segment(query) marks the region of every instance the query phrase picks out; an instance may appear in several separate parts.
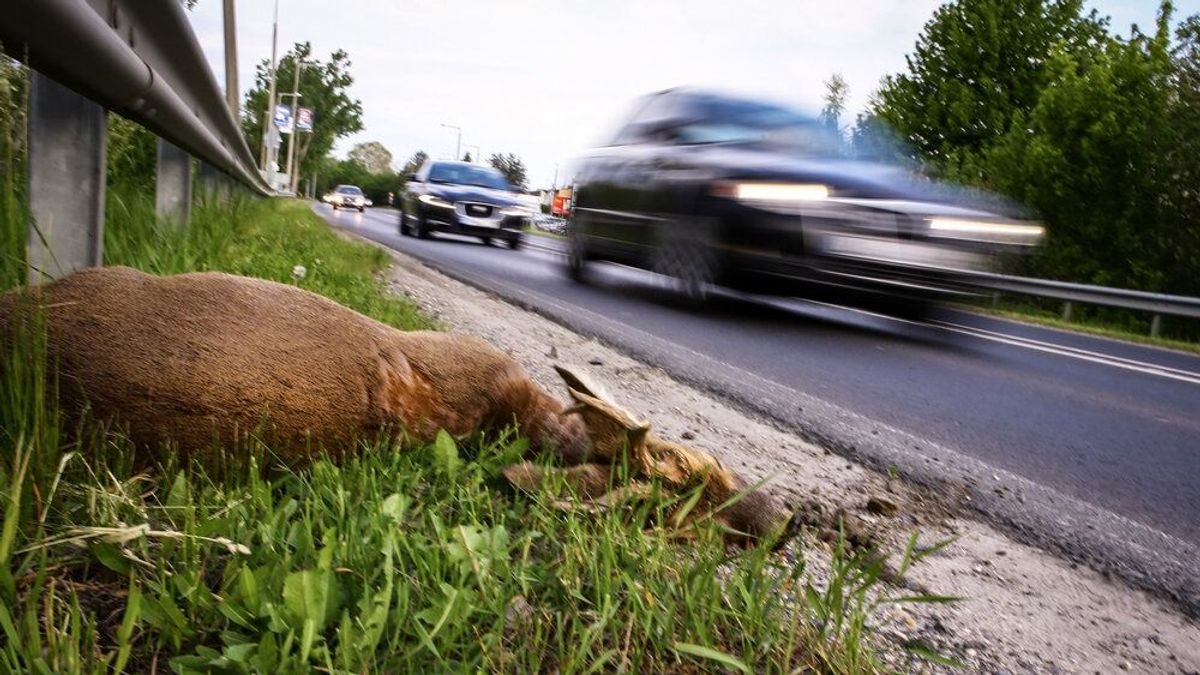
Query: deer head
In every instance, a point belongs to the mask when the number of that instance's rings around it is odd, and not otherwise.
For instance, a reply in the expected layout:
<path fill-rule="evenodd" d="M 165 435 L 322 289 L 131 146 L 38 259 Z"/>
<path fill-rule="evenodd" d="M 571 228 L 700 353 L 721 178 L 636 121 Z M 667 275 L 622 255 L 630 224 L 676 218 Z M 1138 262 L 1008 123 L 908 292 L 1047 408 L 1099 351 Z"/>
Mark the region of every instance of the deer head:
<path fill-rule="evenodd" d="M 589 508 L 606 508 L 620 501 L 649 495 L 651 483 L 656 481 L 672 492 L 700 491 L 700 500 L 668 519 L 679 532 L 687 532 L 693 522 L 709 518 L 723 526 L 731 540 L 741 543 L 774 538 L 779 545 L 795 534 L 796 522 L 779 501 L 757 486 L 751 486 L 708 452 L 663 439 L 654 434 L 648 422 L 642 421 L 617 403 L 609 393 L 582 371 L 562 366 L 555 366 L 574 402 L 562 415 L 579 415 L 592 445 L 586 464 L 549 471 L 558 471 Z M 515 486 L 531 492 L 541 486 L 547 470 L 529 462 L 507 468 L 504 475 Z M 629 479 L 626 485 L 614 486 L 613 474 L 624 466 Z"/>

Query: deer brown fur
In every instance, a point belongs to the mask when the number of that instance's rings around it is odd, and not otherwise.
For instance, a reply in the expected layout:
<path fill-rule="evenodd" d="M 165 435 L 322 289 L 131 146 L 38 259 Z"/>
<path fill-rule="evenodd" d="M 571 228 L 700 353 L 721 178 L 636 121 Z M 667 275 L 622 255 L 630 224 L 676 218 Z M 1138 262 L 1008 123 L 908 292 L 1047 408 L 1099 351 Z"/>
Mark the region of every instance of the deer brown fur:
<path fill-rule="evenodd" d="M 611 466 L 625 459 L 635 481 L 658 479 L 669 488 L 699 487 L 712 508 L 745 489 L 744 482 L 708 453 L 661 440 L 583 375 L 560 368 L 576 405 L 569 409 L 533 382 L 514 360 L 482 340 L 458 334 L 396 330 L 313 293 L 289 285 L 213 272 L 160 277 L 121 267 L 87 269 L 29 292 L 46 317 L 49 356 L 56 369 L 63 409 L 117 422 L 135 443 L 154 452 L 172 446 L 187 457 L 258 432 L 270 439 L 274 451 L 291 466 L 304 465 L 322 450 L 336 456 L 355 447 L 355 441 L 403 431 L 410 439 L 427 443 L 441 428 L 456 436 L 499 430 L 515 422 L 531 442 L 531 454 L 552 451 L 578 480 L 581 497 L 600 495 L 610 486 Z M 789 521 L 782 507 L 762 491 L 753 490 L 716 516 L 733 529 L 754 536 L 767 535 Z M 0 339 L 14 324 L 18 295 L 0 296 Z M 526 463 L 505 473 L 516 486 L 530 488 L 541 469 Z"/>

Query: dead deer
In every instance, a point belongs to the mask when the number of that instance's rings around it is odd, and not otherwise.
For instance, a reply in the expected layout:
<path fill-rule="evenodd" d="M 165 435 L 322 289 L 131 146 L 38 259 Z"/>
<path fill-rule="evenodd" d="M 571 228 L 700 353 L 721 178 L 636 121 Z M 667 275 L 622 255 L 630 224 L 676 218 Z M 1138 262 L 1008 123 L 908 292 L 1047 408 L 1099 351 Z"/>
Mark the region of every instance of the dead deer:
<path fill-rule="evenodd" d="M 604 498 L 616 466 L 626 466 L 634 490 L 656 480 L 669 490 L 701 489 L 702 501 L 692 514 L 705 514 L 740 494 L 740 499 L 711 516 L 739 537 L 753 539 L 776 534 L 793 523 L 779 501 L 759 489 L 748 489 L 745 482 L 708 453 L 661 439 L 582 373 L 559 367 L 573 404 L 569 409 L 532 381 L 516 361 L 482 340 L 458 334 L 398 330 L 362 315 L 321 296 L 289 285 L 213 272 L 157 277 L 124 266 L 89 269 L 27 292 L 45 312 L 49 356 L 57 371 L 63 409 L 117 422 L 137 445 L 153 454 L 172 446 L 186 458 L 254 433 L 269 435 L 275 452 L 289 465 L 304 465 L 324 450 L 336 459 L 359 441 L 401 431 L 414 442 L 430 442 L 441 428 L 458 437 L 477 432 L 497 432 L 514 423 L 531 442 L 530 453 L 552 452 L 580 497 Z M 527 462 L 504 470 L 510 483 L 531 490 L 541 482 L 543 467 Z M 16 317 L 17 291 L 0 297 L 0 345 Z"/>

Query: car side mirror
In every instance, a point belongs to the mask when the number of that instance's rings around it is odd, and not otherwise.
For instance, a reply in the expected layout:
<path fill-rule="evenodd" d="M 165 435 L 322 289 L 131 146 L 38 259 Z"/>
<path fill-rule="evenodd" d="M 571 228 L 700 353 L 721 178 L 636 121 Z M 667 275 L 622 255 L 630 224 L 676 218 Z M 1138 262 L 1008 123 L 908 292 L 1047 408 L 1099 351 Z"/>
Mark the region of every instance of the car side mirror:
<path fill-rule="evenodd" d="M 410 182 L 421 182 L 418 178 L 416 174 L 409 174 L 407 177 L 407 181 Z"/>

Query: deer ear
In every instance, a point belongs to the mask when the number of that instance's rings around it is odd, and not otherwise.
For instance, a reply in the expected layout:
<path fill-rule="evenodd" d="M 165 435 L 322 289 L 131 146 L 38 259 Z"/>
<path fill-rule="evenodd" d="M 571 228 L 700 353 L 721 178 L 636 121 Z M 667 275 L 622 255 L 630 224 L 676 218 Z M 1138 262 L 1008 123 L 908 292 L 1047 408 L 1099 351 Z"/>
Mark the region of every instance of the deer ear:
<path fill-rule="evenodd" d="M 648 422 L 639 420 L 630 412 L 608 399 L 599 398 L 589 393 L 569 387 L 568 392 L 576 404 L 571 410 L 585 416 L 596 415 L 603 417 L 620 426 L 630 431 L 643 428 L 649 428 Z"/>
<path fill-rule="evenodd" d="M 618 406 L 574 389 L 569 389 L 570 394 L 577 404 L 569 411 L 578 414 L 582 418 L 592 445 L 592 452 L 599 460 L 612 461 L 629 453 L 635 460 L 635 464 L 639 466 L 645 463 L 644 457 L 646 441 L 649 435 L 650 427 L 648 423 L 637 419 L 629 412 Z"/>
<path fill-rule="evenodd" d="M 555 364 L 554 367 L 569 389 L 615 405 L 615 400 L 604 387 L 591 378 L 587 372 L 574 366 Z"/>

